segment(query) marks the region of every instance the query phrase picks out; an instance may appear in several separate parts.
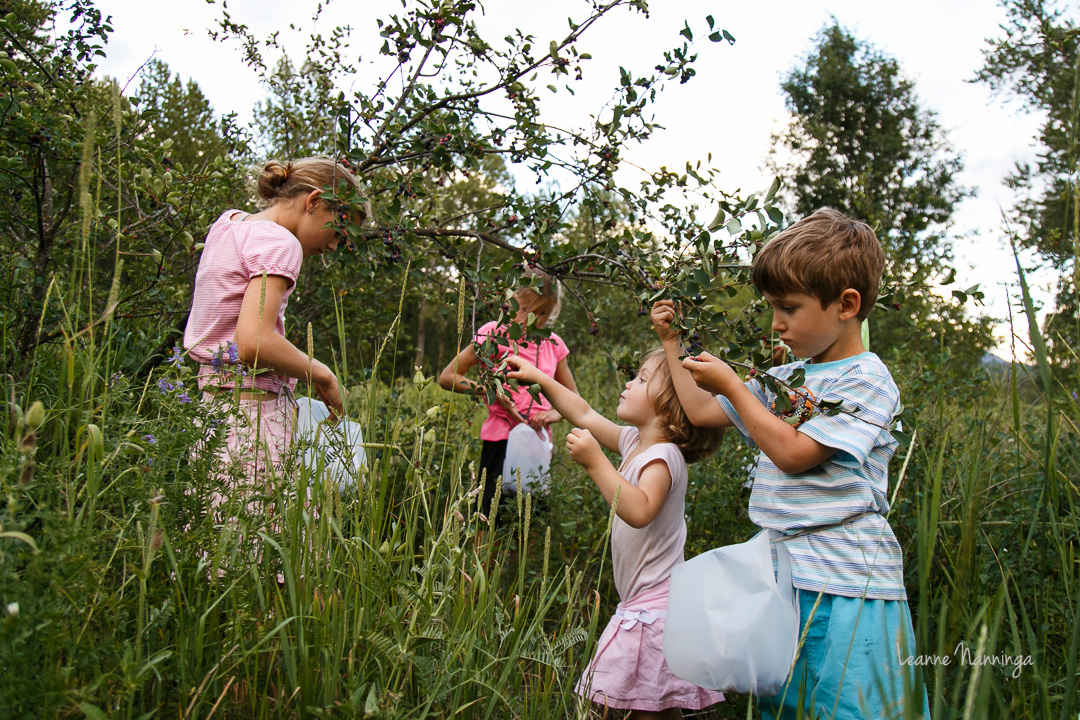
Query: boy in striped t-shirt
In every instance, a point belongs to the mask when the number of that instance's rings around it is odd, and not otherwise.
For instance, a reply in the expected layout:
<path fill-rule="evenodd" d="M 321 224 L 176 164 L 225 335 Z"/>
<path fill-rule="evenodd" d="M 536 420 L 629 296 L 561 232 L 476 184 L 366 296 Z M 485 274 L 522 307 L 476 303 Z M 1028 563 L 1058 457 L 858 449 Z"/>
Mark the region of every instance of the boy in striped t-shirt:
<path fill-rule="evenodd" d="M 678 335 L 670 326 L 675 317 L 674 303 L 662 300 L 653 307 L 652 320 L 664 346 L 680 400 L 691 422 L 700 426 L 736 427 L 760 451 L 748 512 L 755 524 L 793 536 L 787 543 L 800 612 L 800 637 L 806 636 L 786 688 L 775 697 L 758 699 L 763 717 L 904 718 L 904 671 L 899 658 L 914 653 L 914 636 L 903 582 L 902 551 L 887 521 L 887 466 L 897 446 L 888 428 L 901 408 L 898 390 L 883 362 L 863 346 L 861 324 L 873 308 L 885 257 L 871 227 L 826 208 L 794 224 L 765 245 L 753 260 L 752 280 L 773 308 L 772 327 L 796 357 L 807 358 L 768 371 L 777 380 L 788 381 L 796 372 L 806 379 L 791 395 L 793 410 L 776 409 L 776 397 L 754 378 L 745 384 L 727 363 L 707 353 L 683 359 Z M 826 415 L 815 404 L 840 402 L 840 414 Z M 925 690 L 920 688 L 916 708 L 929 718 Z"/>

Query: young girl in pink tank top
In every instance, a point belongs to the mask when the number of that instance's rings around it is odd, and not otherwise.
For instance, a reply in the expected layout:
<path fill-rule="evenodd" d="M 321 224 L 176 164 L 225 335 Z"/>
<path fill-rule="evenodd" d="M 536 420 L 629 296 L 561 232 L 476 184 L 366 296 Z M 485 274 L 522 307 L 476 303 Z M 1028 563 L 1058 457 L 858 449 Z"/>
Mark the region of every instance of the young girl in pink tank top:
<path fill-rule="evenodd" d="M 628 425 L 620 426 L 598 414 L 582 399 L 543 373 L 521 356 L 508 356 L 509 377 L 539 385 L 557 411 L 576 426 L 567 437 L 566 446 L 571 459 L 583 466 L 608 503 L 618 494 L 611 536 L 613 573 L 621 601 L 598 642 L 596 654 L 577 686 L 576 692 L 602 706 L 630 710 L 634 720 L 681 718 L 680 708 L 698 710 L 724 700 L 721 693 L 696 687 L 674 676 L 664 660 L 662 645 L 671 570 L 682 561 L 686 534 L 684 511 L 688 463 L 707 457 L 717 446 L 722 435 L 716 430 L 691 426 L 680 404 L 662 348 L 646 353 L 636 377 L 627 382 L 618 402 L 617 417 Z M 617 470 L 607 459 L 600 446 L 619 453 L 624 459 Z"/>
<path fill-rule="evenodd" d="M 207 236 L 196 277 L 193 302 L 185 332 L 184 346 L 200 365 L 198 380 L 204 401 L 227 403 L 226 444 L 218 454 L 223 463 L 241 462 L 247 489 L 236 488 L 230 473 L 223 472 L 209 502 L 216 509 L 231 496 L 251 497 L 252 492 L 266 489 L 262 479 L 278 465 L 291 440 L 294 412 L 292 392 L 298 378 L 306 379 L 334 414 L 343 412 L 340 384 L 331 368 L 291 344 L 284 336 L 284 313 L 304 259 L 335 250 L 342 237 L 342 212 L 324 196 L 324 187 L 358 189 L 358 181 L 347 168 L 327 157 L 311 157 L 291 162 L 269 161 L 258 176 L 256 193 L 267 206 L 255 214 L 229 209 L 213 224 Z M 366 215 L 366 208 L 354 211 L 353 221 L 361 223 Z"/>

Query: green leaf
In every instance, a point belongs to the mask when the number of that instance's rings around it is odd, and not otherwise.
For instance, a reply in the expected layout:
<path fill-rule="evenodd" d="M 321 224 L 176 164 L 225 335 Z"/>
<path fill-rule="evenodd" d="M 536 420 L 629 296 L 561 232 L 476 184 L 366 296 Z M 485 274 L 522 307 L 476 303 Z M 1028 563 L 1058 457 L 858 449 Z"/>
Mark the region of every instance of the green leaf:
<path fill-rule="evenodd" d="M 79 705 L 79 709 L 84 713 L 84 716 L 90 720 L 109 720 L 108 715 L 98 707 L 92 704 L 84 702 Z"/>
<path fill-rule="evenodd" d="M 714 42 L 718 42 L 722 41 L 722 34 L 718 31 L 710 33 L 708 37 L 710 41 Z"/>
<path fill-rule="evenodd" d="M 792 372 L 788 380 L 788 384 L 793 388 L 799 388 L 803 386 L 805 382 L 805 369 L 800 367 Z"/>
<path fill-rule="evenodd" d="M 725 39 L 731 44 L 735 44 L 735 39 L 727 30 L 723 30 L 722 32 Z"/>
<path fill-rule="evenodd" d="M 684 29 L 679 32 L 679 34 L 684 36 L 689 41 L 693 41 L 693 36 L 692 32 L 687 24 L 685 24 Z"/>
<path fill-rule="evenodd" d="M 364 704 L 364 716 L 367 717 L 379 713 L 378 700 L 375 683 L 372 683 L 371 687 Z"/>
<path fill-rule="evenodd" d="M 781 186 L 781 181 L 780 177 L 775 177 L 771 185 L 769 190 L 766 195 L 765 200 L 766 203 L 770 202 L 776 195 Z"/>
<path fill-rule="evenodd" d="M 716 230 L 722 226 L 726 218 L 726 212 L 720 207 L 707 229 L 711 232 Z"/>
<path fill-rule="evenodd" d="M 896 440 L 901 449 L 907 449 L 911 444 L 911 435 L 903 431 L 897 430 L 892 430 L 891 433 Z"/>
<path fill-rule="evenodd" d="M 707 23 L 710 29 L 711 30 L 714 26 L 714 19 L 712 15 L 707 15 L 706 18 Z"/>
<path fill-rule="evenodd" d="M 782 413 L 787 413 L 792 410 L 793 406 L 790 396 L 786 391 L 781 391 L 776 395 L 775 406 L 778 411 Z"/>

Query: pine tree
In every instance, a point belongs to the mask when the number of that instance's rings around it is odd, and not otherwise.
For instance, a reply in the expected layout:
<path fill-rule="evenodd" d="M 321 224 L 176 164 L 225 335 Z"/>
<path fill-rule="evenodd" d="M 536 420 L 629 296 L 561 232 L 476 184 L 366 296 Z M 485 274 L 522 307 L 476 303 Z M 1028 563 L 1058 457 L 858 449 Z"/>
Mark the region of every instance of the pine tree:
<path fill-rule="evenodd" d="M 775 136 L 769 167 L 784 179 L 789 210 L 796 218 L 830 206 L 873 226 L 887 254 L 884 301 L 897 312 L 878 312 L 871 316 L 875 349 L 895 353 L 898 359 L 932 339 L 934 348 L 964 349 L 973 360 L 990 341 L 987 321 L 969 321 L 962 307 L 931 292 L 930 283 L 950 275 L 951 246 L 947 233 L 957 204 L 971 193 L 955 180 L 963 161 L 951 147 L 933 112 L 920 104 L 912 81 L 903 75 L 899 62 L 835 23 L 822 29 L 803 66 L 790 72 L 782 85 L 792 117 L 787 128 Z"/>

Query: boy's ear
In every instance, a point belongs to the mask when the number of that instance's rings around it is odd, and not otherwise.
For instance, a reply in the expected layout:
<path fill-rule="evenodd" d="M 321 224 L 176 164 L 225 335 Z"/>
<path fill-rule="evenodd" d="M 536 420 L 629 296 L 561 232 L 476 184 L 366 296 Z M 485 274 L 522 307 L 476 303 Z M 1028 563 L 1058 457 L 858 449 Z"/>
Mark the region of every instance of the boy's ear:
<path fill-rule="evenodd" d="M 861 294 L 856 290 L 852 288 L 847 288 L 840 294 L 840 318 L 843 320 L 849 320 L 857 317 L 861 309 Z"/>

